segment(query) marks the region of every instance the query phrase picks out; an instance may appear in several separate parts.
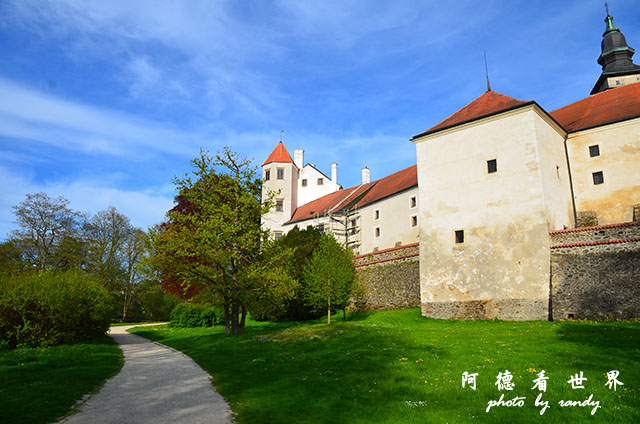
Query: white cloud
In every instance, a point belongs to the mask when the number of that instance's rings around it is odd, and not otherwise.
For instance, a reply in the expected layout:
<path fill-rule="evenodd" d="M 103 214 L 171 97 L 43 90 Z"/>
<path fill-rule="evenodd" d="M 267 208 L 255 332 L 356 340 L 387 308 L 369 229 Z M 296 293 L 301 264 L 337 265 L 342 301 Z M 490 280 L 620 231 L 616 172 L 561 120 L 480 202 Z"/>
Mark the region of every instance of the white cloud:
<path fill-rule="evenodd" d="M 114 206 L 122 213 L 129 217 L 133 225 L 145 230 L 150 226 L 163 221 L 164 215 L 173 205 L 173 187 L 168 185 L 138 191 L 114 188 L 112 183 L 114 177 L 89 180 L 35 182 L 31 173 L 16 173 L 0 165 L 0 179 L 4 186 L 0 198 L 0 240 L 6 237 L 10 232 L 16 228 L 11 207 L 20 203 L 30 193 L 45 192 L 51 197 L 63 196 L 69 200 L 71 208 L 80 212 L 86 212 L 93 214 L 110 206 Z"/>

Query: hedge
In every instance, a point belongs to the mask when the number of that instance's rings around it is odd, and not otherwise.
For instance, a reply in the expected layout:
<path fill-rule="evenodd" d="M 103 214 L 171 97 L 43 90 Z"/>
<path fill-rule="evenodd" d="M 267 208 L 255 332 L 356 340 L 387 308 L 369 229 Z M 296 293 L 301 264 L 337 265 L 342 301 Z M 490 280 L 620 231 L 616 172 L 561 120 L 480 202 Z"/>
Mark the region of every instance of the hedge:
<path fill-rule="evenodd" d="M 72 271 L 59 273 L 49 272 L 39 273 L 31 272 L 9 275 L 0 275 L 0 346 L 11 348 L 22 347 L 41 347 L 86 340 L 94 339 L 104 334 L 109 327 L 112 300 L 107 290 L 96 280 L 81 272 Z"/>

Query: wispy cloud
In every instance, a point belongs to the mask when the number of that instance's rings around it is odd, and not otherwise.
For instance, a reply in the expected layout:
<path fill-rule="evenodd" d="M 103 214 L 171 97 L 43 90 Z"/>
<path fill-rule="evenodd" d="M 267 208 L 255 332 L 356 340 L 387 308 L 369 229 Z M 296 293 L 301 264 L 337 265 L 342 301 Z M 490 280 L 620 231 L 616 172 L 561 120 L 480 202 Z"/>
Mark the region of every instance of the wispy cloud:
<path fill-rule="evenodd" d="M 86 153 L 125 156 L 134 156 L 148 150 L 184 155 L 192 152 L 194 147 L 202 144 L 205 137 L 201 134 L 184 132 L 140 117 L 104 108 L 73 102 L 30 89 L 11 81 L 0 78 L 0 96 L 3 100 L 0 104 L 0 136 L 32 140 L 51 145 L 62 149 L 80 151 Z"/>

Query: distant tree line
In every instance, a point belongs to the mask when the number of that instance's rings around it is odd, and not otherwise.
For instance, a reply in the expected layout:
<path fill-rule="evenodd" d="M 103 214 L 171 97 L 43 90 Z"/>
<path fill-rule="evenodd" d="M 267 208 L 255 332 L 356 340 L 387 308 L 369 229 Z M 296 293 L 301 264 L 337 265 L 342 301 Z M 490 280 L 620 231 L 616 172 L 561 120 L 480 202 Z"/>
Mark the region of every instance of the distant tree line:
<path fill-rule="evenodd" d="M 68 200 L 62 197 L 52 198 L 45 193 L 27 194 L 26 199 L 13 207 L 18 229 L 10 233 L 7 241 L 0 243 L 0 285 L 3 290 L 0 294 L 0 339 L 12 338 L 14 345 L 20 338 L 16 334 L 30 331 L 37 326 L 41 315 L 56 310 L 56 316 L 45 318 L 54 322 L 73 312 L 60 310 L 60 302 L 56 305 L 52 294 L 44 297 L 34 297 L 29 305 L 21 301 L 37 292 L 44 295 L 46 291 L 43 287 L 51 283 L 49 290 L 68 288 L 67 296 L 74 292 L 71 286 L 51 281 L 73 281 L 75 286 L 84 285 L 87 293 L 97 286 L 96 298 L 101 300 L 92 306 L 104 311 L 104 319 L 135 320 L 147 320 L 167 319 L 178 300 L 164 294 L 159 283 L 145 265 L 150 253 L 150 248 L 144 231 L 133 226 L 127 216 L 110 207 L 93 215 L 80 213 L 71 209 Z M 56 344 L 55 340 L 66 340 L 70 337 L 54 337 L 55 329 L 46 330 L 42 327 L 43 334 L 29 336 L 42 338 L 41 342 L 31 341 L 27 344 Z M 21 289 L 31 288 L 34 292 L 19 294 Z M 80 329 L 82 324 L 78 323 L 77 334 L 83 333 Z M 9 299 L 9 293 L 13 293 L 16 297 Z M 84 298 L 83 303 L 92 301 Z"/>

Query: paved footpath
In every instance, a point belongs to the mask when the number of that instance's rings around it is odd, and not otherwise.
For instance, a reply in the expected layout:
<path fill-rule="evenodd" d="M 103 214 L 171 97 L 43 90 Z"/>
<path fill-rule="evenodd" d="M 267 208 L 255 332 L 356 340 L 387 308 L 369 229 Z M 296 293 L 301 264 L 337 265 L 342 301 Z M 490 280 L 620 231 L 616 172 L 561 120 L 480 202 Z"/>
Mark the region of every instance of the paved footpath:
<path fill-rule="evenodd" d="M 231 410 L 221 395 L 214 390 L 209 375 L 192 360 L 182 353 L 135 335 L 125 332 L 130 326 L 110 328 L 110 335 L 118 344 L 123 351 L 125 360 L 124 366 L 119 374 L 107 381 L 99 393 L 90 397 L 77 413 L 59 422 L 61 424 L 135 424 L 161 424 L 165 423 L 178 424 L 229 424 L 233 423 Z"/>

